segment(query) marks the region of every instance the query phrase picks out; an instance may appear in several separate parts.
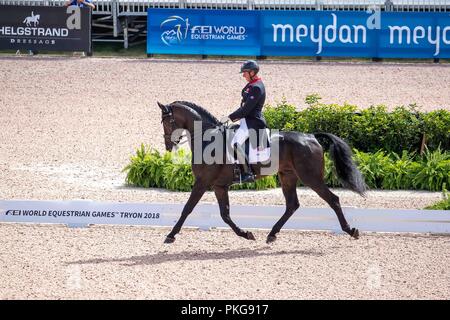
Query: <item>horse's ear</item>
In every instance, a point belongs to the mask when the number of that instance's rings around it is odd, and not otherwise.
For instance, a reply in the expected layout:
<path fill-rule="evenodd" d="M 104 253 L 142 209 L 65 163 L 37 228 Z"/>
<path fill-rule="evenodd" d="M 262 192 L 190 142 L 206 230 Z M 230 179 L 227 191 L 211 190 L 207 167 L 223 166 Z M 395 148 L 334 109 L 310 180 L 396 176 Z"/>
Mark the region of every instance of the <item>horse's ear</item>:
<path fill-rule="evenodd" d="M 168 111 L 167 107 L 159 102 L 157 102 L 157 103 L 161 110 L 165 113 L 169 112 Z"/>

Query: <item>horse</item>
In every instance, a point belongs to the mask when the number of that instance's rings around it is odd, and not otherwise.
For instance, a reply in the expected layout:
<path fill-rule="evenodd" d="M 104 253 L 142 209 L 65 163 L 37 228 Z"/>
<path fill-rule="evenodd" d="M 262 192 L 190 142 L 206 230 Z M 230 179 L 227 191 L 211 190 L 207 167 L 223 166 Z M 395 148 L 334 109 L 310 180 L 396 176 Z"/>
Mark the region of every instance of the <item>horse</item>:
<path fill-rule="evenodd" d="M 34 26 L 35 26 L 39 24 L 40 15 L 34 15 L 34 12 L 32 12 L 32 15 L 25 18 L 25 20 L 23 22 L 24 24 L 25 22 L 27 26 L 30 26 L 32 22 L 33 24 L 34 22 Z"/>
<path fill-rule="evenodd" d="M 367 187 L 361 174 L 352 159 L 352 153 L 348 144 L 340 138 L 330 133 L 321 133 L 307 134 L 291 131 L 280 131 L 279 135 L 279 163 L 277 172 L 286 204 L 285 212 L 272 228 L 266 239 L 266 243 L 272 243 L 277 239 L 277 235 L 283 226 L 299 207 L 299 202 L 296 187 L 299 180 L 316 192 L 334 211 L 337 216 L 342 230 L 355 239 L 359 239 L 359 229 L 351 228 L 346 219 L 340 204 L 339 197 L 332 192 L 324 182 L 324 150 L 317 138 L 329 143 L 329 151 L 334 164 L 339 181 L 344 187 L 353 191 L 364 197 Z M 164 243 L 173 243 L 183 224 L 203 195 L 209 189 L 213 189 L 219 205 L 221 218 L 239 236 L 249 240 L 256 240 L 251 232 L 242 230 L 232 220 L 230 216 L 229 200 L 228 191 L 233 182 L 235 165 L 228 163 L 196 163 L 192 160 L 191 166 L 195 181 L 188 200 L 183 209 L 180 217 L 169 234 L 165 238 Z M 166 105 L 157 102 L 162 113 L 161 122 L 163 126 L 165 147 L 168 152 L 180 143 L 181 136 L 175 137 L 179 131 L 188 131 L 190 138 L 188 139 L 192 152 L 195 137 L 194 128 L 194 122 L 199 121 L 206 127 L 213 128 L 223 125 L 209 111 L 193 103 L 184 101 L 176 101 Z M 253 167 L 257 179 L 262 178 L 260 167 Z"/>

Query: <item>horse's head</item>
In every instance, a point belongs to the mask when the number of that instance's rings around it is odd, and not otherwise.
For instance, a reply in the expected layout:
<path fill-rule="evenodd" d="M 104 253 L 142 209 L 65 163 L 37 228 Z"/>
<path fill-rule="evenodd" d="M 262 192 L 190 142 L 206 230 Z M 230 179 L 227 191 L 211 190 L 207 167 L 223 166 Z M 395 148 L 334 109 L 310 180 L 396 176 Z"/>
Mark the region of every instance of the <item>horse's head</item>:
<path fill-rule="evenodd" d="M 165 146 L 167 151 L 171 151 L 180 141 L 183 128 L 178 126 L 175 117 L 172 107 L 157 102 L 162 112 L 161 123 L 163 124 L 164 136 Z"/>

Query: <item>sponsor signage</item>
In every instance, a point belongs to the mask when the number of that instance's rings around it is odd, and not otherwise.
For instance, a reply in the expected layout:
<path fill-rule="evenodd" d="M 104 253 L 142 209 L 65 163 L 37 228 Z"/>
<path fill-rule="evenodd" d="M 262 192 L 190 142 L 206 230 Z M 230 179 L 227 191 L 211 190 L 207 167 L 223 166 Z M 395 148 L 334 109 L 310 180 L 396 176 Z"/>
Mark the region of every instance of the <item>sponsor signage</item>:
<path fill-rule="evenodd" d="M 198 10 L 178 9 L 174 10 L 166 9 L 148 9 L 148 24 L 147 53 L 192 54 L 235 55 L 257 55 L 260 49 L 259 32 L 259 16 L 252 11 L 244 10 Z"/>
<path fill-rule="evenodd" d="M 0 49 L 11 49 L 15 50 L 19 49 L 32 50 L 57 51 L 78 51 L 91 52 L 91 11 L 87 8 L 82 8 L 74 6 L 64 7 L 30 6 L 18 6 L 0 5 Z"/>
<path fill-rule="evenodd" d="M 291 11 L 264 10 L 262 11 L 165 9 L 148 9 L 148 33 L 147 54 L 200 54 L 274 56 L 327 56 L 389 58 L 450 58 L 450 13 L 432 12 L 381 12 L 376 10 L 360 11 Z"/>

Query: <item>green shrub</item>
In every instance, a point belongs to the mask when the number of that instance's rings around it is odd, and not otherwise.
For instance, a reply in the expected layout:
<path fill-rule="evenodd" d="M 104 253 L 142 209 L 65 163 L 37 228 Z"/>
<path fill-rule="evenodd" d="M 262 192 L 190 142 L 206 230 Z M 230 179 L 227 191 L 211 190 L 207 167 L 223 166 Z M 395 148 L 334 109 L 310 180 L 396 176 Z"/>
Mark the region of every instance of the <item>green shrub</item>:
<path fill-rule="evenodd" d="M 383 180 L 387 173 L 388 168 L 392 165 L 392 160 L 388 157 L 384 151 L 380 150 L 373 154 L 367 153 L 362 152 L 355 149 L 354 154 L 355 161 L 358 167 L 365 179 L 366 184 L 371 188 L 381 188 L 383 184 Z"/>
<path fill-rule="evenodd" d="M 378 188 L 391 190 L 402 189 L 415 189 L 437 191 L 441 190 L 450 184 L 450 152 L 445 152 L 439 148 L 434 151 L 426 150 L 423 156 L 404 151 L 401 156 L 393 152 L 387 153 L 381 150 L 374 153 L 367 153 L 354 149 L 354 159 L 363 175 L 368 186 L 374 189 Z M 163 188 L 180 191 L 191 191 L 194 181 L 191 167 L 191 153 L 181 149 L 174 153 L 167 152 L 162 155 L 151 148 L 142 146 L 136 150 L 136 154 L 130 158 L 130 163 L 122 170 L 127 172 L 126 183 L 134 186 Z M 263 190 L 278 187 L 279 183 L 277 175 L 261 178 L 254 183 L 231 186 L 233 190 L 250 189 Z M 327 184 L 331 187 L 341 187 L 334 171 L 334 165 L 326 152 L 325 155 L 325 164 L 324 177 Z"/>
<path fill-rule="evenodd" d="M 430 151 L 426 148 L 424 155 L 420 157 L 416 165 L 412 166 L 410 172 L 412 179 L 412 185 L 414 189 L 419 189 L 435 191 L 441 191 L 446 185 L 450 185 L 450 153 L 442 152 L 438 146 L 438 149 L 434 151 Z"/>
<path fill-rule="evenodd" d="M 353 129 L 353 124 L 354 112 L 357 110 L 355 106 L 344 104 L 346 105 L 341 106 L 333 104 L 326 105 L 322 104 L 316 104 L 318 105 L 311 106 L 300 112 L 297 117 L 297 125 L 295 125 L 296 131 L 309 133 L 322 132 L 326 132 L 334 134 L 344 139 L 348 140 Z"/>
<path fill-rule="evenodd" d="M 450 150 L 450 112 L 446 110 L 437 110 L 421 114 L 421 118 L 423 122 L 424 130 L 426 134 L 427 145 L 429 149 L 434 150 L 439 146 L 444 150 Z"/>
<path fill-rule="evenodd" d="M 275 128 L 281 130 L 290 131 L 294 130 L 295 119 L 297 118 L 297 112 L 294 106 L 287 104 L 287 103 L 284 97 L 281 102 L 282 103 L 278 103 L 276 107 L 271 107 L 270 105 L 265 108 L 264 114 L 269 128 Z"/>
<path fill-rule="evenodd" d="M 166 163 L 170 162 L 171 153 L 166 153 L 162 158 L 157 150 L 148 149 L 141 143 L 141 147 L 136 151 L 136 155 L 130 158 L 130 163 L 122 170 L 127 172 L 126 183 L 130 185 L 141 186 L 146 188 L 151 187 L 162 187 L 164 178 L 163 169 Z"/>
<path fill-rule="evenodd" d="M 180 148 L 176 153 L 167 152 L 162 155 L 156 150 L 141 144 L 141 147 L 136 151 L 136 155 L 130 158 L 130 163 L 122 170 L 127 172 L 126 181 L 128 185 L 138 186 L 146 188 L 152 187 L 159 188 L 165 188 L 170 190 L 187 191 L 191 191 L 193 184 L 193 179 L 190 160 L 191 157 L 189 153 Z"/>
<path fill-rule="evenodd" d="M 337 176 L 333 162 L 330 157 L 328 152 L 325 152 L 324 155 L 325 166 L 324 173 L 324 178 L 328 186 L 333 187 L 341 187 L 341 185 L 337 177 Z"/>
<path fill-rule="evenodd" d="M 410 154 L 405 150 L 400 157 L 397 153 L 391 153 L 390 158 L 391 156 L 392 161 L 386 162 L 384 169 L 384 176 L 382 182 L 382 188 L 387 190 L 408 189 L 412 189 L 412 180 L 411 175 L 413 163 L 413 159 L 416 154 Z"/>
<path fill-rule="evenodd" d="M 319 104 L 319 101 L 322 99 L 318 93 L 314 93 L 306 96 L 305 101 L 309 106 L 313 106 Z"/>
<path fill-rule="evenodd" d="M 443 192 L 443 197 L 444 199 L 432 205 L 425 207 L 425 209 L 436 210 L 450 210 L 450 195 L 445 189 Z"/>
<path fill-rule="evenodd" d="M 352 147 L 364 152 L 376 152 L 381 149 L 387 152 L 394 152 L 400 155 L 405 149 L 409 152 L 419 151 L 423 135 L 425 132 L 427 145 L 433 151 L 440 145 L 443 150 L 450 151 L 450 112 L 445 110 L 438 110 L 427 113 L 419 112 L 416 104 L 395 107 L 392 112 L 388 112 L 386 106 L 382 105 L 372 106 L 366 109 L 360 110 L 355 106 L 347 104 L 341 105 L 320 103 L 320 98 L 317 94 L 307 95 L 305 102 L 309 105 L 306 109 L 298 111 L 284 99 L 274 107 L 270 106 L 265 107 L 264 115 L 270 128 L 288 131 L 295 131 L 307 133 L 324 132 L 332 133 L 346 140 Z"/>
<path fill-rule="evenodd" d="M 191 155 L 183 149 L 178 149 L 177 153 L 172 153 L 171 160 L 170 162 L 166 162 L 162 170 L 164 177 L 164 183 L 163 185 L 166 189 L 180 191 L 191 191 L 194 183 L 194 178 L 192 173 L 191 164 Z"/>

